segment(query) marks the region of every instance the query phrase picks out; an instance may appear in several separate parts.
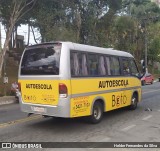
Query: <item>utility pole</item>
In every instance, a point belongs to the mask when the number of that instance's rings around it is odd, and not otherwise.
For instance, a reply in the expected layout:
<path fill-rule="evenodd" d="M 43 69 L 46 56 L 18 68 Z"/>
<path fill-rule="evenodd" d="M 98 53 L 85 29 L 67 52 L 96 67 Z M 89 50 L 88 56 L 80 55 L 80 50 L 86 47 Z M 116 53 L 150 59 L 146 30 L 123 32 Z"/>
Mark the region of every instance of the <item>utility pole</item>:
<path fill-rule="evenodd" d="M 147 61 L 147 56 L 148 54 L 147 53 L 148 49 L 147 51 L 148 47 L 147 49 L 148 45 L 148 41 L 147 34 L 146 21 L 144 19 L 144 34 L 145 38 L 144 36 L 145 44 L 145 72 L 148 73 L 148 67 L 147 63 L 148 59 Z"/>

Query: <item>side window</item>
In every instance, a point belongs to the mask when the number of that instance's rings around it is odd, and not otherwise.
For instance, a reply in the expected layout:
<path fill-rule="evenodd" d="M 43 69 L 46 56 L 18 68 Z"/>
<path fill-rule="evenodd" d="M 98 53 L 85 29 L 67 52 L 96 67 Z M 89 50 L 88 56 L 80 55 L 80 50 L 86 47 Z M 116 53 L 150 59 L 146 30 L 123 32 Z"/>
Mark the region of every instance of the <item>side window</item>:
<path fill-rule="evenodd" d="M 70 62 L 71 70 L 71 75 L 74 76 L 86 76 L 88 75 L 88 71 L 87 64 L 86 54 L 75 52 L 71 52 Z"/>
<path fill-rule="evenodd" d="M 95 54 L 88 54 L 88 58 L 89 70 L 89 74 L 92 76 L 97 76 L 98 74 L 98 56 Z"/>
<path fill-rule="evenodd" d="M 123 71 L 124 75 L 130 75 L 131 74 L 129 60 L 127 59 L 122 59 L 122 61 Z"/>
<path fill-rule="evenodd" d="M 109 57 L 105 57 L 106 65 L 107 75 L 111 75 L 111 71 L 110 58 Z"/>
<path fill-rule="evenodd" d="M 79 58 L 80 70 L 80 75 L 83 76 L 87 76 L 88 75 L 88 71 L 87 64 L 86 54 L 82 53 L 83 54 L 80 53 L 78 57 Z"/>
<path fill-rule="evenodd" d="M 111 67 L 111 75 L 120 75 L 120 65 L 118 57 L 110 57 Z"/>
<path fill-rule="evenodd" d="M 139 73 L 138 69 L 134 60 L 132 58 L 130 61 L 131 73 L 132 75 L 137 76 Z"/>
<path fill-rule="evenodd" d="M 78 57 L 78 53 L 71 52 L 70 62 L 71 68 L 71 75 L 74 76 L 78 76 L 80 73 L 79 62 Z"/>
<path fill-rule="evenodd" d="M 106 70 L 104 57 L 102 56 L 100 56 L 99 59 L 98 69 L 99 75 L 103 75 L 101 76 L 106 75 Z"/>

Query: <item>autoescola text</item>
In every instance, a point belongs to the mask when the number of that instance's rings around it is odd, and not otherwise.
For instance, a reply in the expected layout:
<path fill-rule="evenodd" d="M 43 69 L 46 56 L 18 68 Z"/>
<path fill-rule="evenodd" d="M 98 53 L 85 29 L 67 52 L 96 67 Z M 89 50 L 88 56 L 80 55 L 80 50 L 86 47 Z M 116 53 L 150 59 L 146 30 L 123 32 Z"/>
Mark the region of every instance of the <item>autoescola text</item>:
<path fill-rule="evenodd" d="M 125 86 L 129 85 L 129 84 L 128 80 L 112 80 L 108 81 L 99 81 L 99 88 L 113 87 Z"/>
<path fill-rule="evenodd" d="M 26 88 L 31 89 L 52 89 L 52 86 L 49 84 L 26 84 Z"/>

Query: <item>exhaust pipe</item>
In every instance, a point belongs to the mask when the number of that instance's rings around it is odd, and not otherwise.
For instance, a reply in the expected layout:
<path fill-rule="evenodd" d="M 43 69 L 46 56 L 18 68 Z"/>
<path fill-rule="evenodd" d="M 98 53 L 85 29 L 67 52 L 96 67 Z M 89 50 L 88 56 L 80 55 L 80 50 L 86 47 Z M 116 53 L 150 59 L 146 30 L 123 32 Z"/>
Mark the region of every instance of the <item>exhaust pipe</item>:
<path fill-rule="evenodd" d="M 34 113 L 28 113 L 28 117 L 29 117 Z"/>

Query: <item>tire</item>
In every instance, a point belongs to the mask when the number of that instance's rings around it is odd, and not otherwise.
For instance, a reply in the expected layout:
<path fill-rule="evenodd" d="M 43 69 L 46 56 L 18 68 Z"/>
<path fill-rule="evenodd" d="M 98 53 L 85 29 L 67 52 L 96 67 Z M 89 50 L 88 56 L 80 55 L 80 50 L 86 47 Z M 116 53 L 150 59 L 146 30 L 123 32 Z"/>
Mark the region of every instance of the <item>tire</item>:
<path fill-rule="evenodd" d="M 101 102 L 96 101 L 94 104 L 92 112 L 92 115 L 88 117 L 90 122 L 90 123 L 95 124 L 99 123 L 102 119 L 103 115 L 103 106 Z"/>
<path fill-rule="evenodd" d="M 129 107 L 130 110 L 135 110 L 137 107 L 138 102 L 138 98 L 137 94 L 133 94 L 131 101 L 131 105 Z"/>

